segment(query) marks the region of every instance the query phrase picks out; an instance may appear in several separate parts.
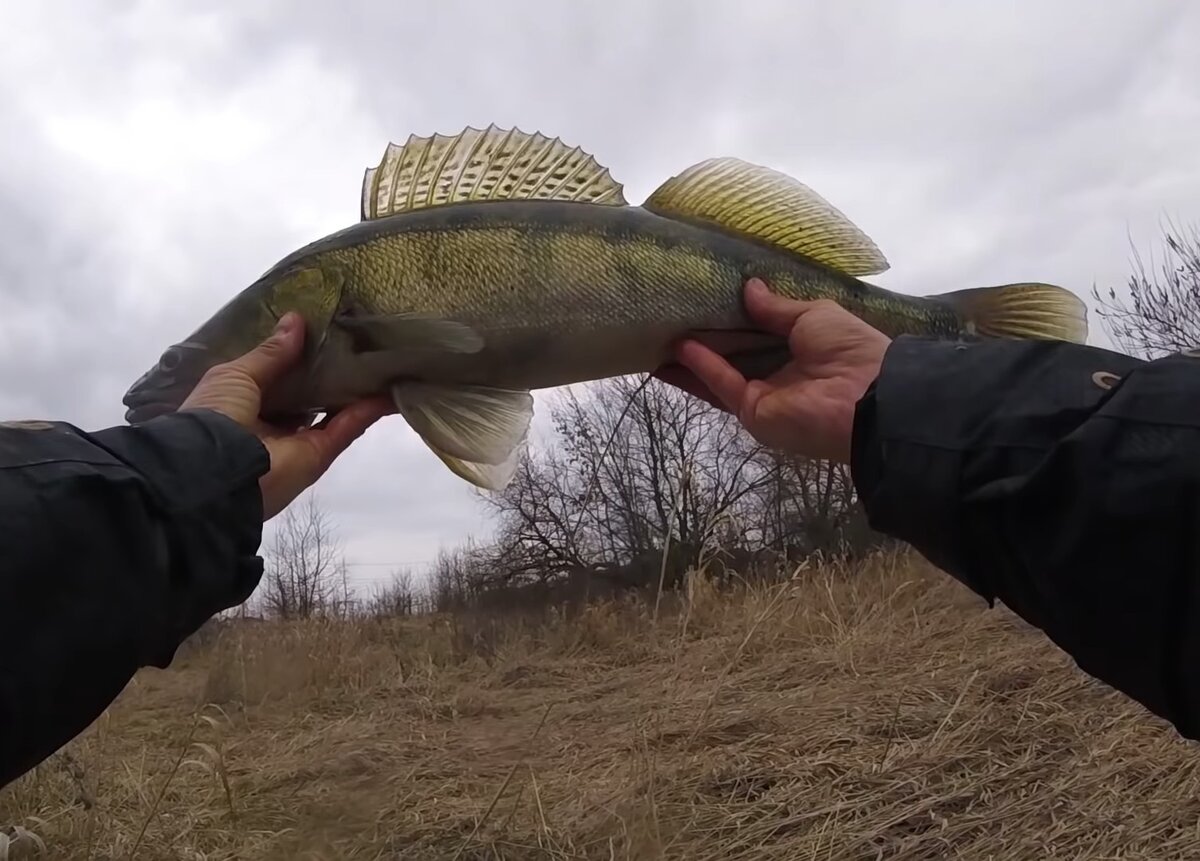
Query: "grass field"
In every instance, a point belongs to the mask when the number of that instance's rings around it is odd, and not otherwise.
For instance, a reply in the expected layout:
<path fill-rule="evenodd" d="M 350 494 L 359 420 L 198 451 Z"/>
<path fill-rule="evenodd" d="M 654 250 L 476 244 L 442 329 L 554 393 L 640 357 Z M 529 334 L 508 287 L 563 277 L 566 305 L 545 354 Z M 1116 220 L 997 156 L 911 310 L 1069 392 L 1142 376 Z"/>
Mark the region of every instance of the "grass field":
<path fill-rule="evenodd" d="M 437 619 L 239 625 L 214 644 L 189 648 L 170 671 L 143 671 L 114 707 L 62 755 L 0 794 L 0 824 L 20 824 L 40 836 L 51 859 L 567 859 L 1021 859 L 1200 858 L 1200 755 L 1161 722 L 1078 671 L 1068 659 L 1003 609 L 991 610 L 951 580 L 904 556 L 886 556 L 856 570 L 801 570 L 793 582 L 718 595 L 699 582 L 687 598 L 650 605 L 607 602 L 567 621 Z"/>

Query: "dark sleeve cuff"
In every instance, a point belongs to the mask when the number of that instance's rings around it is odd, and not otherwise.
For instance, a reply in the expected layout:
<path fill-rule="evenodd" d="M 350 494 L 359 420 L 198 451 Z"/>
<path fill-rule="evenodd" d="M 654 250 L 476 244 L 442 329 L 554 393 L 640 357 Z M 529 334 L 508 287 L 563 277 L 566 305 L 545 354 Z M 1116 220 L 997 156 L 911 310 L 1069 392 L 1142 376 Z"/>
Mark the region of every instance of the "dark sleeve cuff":
<path fill-rule="evenodd" d="M 983 490 L 1003 496 L 1006 482 L 1015 486 L 1056 446 L 1090 418 L 1109 392 L 1093 380 L 1097 370 L 1121 374 L 1142 363 L 1130 357 L 1065 342 L 992 340 L 964 343 L 904 336 L 891 343 L 878 378 L 856 407 L 850 471 L 872 528 L 912 544 L 932 561 L 991 602 L 1003 591 L 990 574 L 995 566 L 973 563 L 977 558 L 1000 552 L 991 523 L 980 518 L 984 506 L 971 502 Z"/>
<path fill-rule="evenodd" d="M 854 418 L 850 466 L 852 479 L 872 529 L 914 545 L 936 566 L 952 573 L 992 605 L 996 596 L 995 588 L 980 572 L 964 573 L 960 565 L 963 536 L 959 519 L 961 458 L 955 446 L 929 434 L 929 429 L 941 424 L 938 417 L 947 415 L 946 405 L 939 402 L 953 395 L 937 377 L 937 359 L 953 361 L 955 345 L 901 337 L 891 344 L 878 377 L 859 401 Z M 953 388 L 961 393 L 961 381 Z"/>
<path fill-rule="evenodd" d="M 88 433 L 64 422 L 0 422 L 0 687 L 0 785 L 27 770 L 80 732 L 106 708 L 141 666 L 167 666 L 180 643 L 215 613 L 247 599 L 261 578 L 262 561 L 256 556 L 262 529 L 262 501 L 257 479 L 269 468 L 269 456 L 258 439 L 225 417 L 212 413 L 190 412 L 170 415 L 143 425 Z"/>
<path fill-rule="evenodd" d="M 1196 574 L 1200 544 L 1200 359 L 1177 356 L 1148 362 L 1117 353 L 1060 342 L 989 341 L 963 345 L 902 338 L 893 343 L 874 386 L 862 397 L 856 412 L 851 466 L 855 484 L 873 527 L 909 543 L 947 573 L 990 600 L 998 599 L 1067 652 L 1083 670 L 1135 699 L 1190 738 L 1200 738 L 1200 690 L 1193 671 L 1200 656 L 1200 589 Z"/>
<path fill-rule="evenodd" d="M 163 573 L 165 577 L 160 634 L 147 641 L 146 665 L 167 666 L 180 642 L 197 630 L 210 616 L 246 601 L 261 580 L 264 563 L 258 554 L 262 533 L 263 504 L 258 479 L 270 469 L 270 457 L 259 438 L 226 416 L 209 410 L 186 411 L 163 416 L 141 425 L 110 428 L 89 435 L 93 440 L 144 478 L 146 488 L 152 495 L 157 518 L 164 528 Z"/>
<path fill-rule="evenodd" d="M 962 501 L 958 494 L 961 461 L 953 452 L 894 440 L 886 442 L 878 437 L 878 394 L 873 387 L 860 401 L 855 417 L 851 467 L 852 479 L 872 530 L 910 543 L 936 566 L 952 574 L 994 607 L 998 590 L 985 571 L 963 566 L 964 542 L 971 541 L 970 530 L 958 517 Z"/>
<path fill-rule="evenodd" d="M 193 510 L 207 506 L 226 497 L 232 487 L 257 487 L 256 481 L 270 469 L 270 459 L 266 449 L 257 436 L 223 414 L 210 410 L 189 410 L 169 414 L 139 425 L 115 427 L 84 435 L 140 474 L 155 494 L 157 504 L 169 512 Z M 262 505 L 261 498 L 245 500 L 253 508 L 257 504 L 258 520 L 261 526 Z"/>

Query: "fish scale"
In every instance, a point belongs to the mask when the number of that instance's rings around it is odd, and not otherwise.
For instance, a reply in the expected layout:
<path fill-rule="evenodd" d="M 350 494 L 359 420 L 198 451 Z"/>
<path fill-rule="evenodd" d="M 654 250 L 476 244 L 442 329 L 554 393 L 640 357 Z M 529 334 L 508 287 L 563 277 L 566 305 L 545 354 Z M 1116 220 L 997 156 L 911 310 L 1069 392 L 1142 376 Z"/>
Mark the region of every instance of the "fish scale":
<path fill-rule="evenodd" d="M 284 312 L 299 311 L 306 325 L 305 356 L 263 399 L 267 418 L 334 411 L 362 398 L 386 393 L 418 436 L 455 474 L 481 488 L 497 490 L 509 483 L 527 441 L 535 389 L 654 370 L 670 360 L 673 343 L 685 336 L 698 338 L 737 365 L 766 373 L 788 361 L 786 339 L 757 329 L 742 307 L 742 284 L 751 276 L 761 277 L 780 295 L 801 299 L 831 299 L 890 336 L 1047 338 L 1084 342 L 1087 336 L 1086 307 L 1070 290 L 1037 282 L 970 288 L 927 297 L 891 292 L 861 279 L 887 270 L 889 263 L 868 236 L 816 192 L 785 174 L 731 157 L 707 159 L 668 179 L 638 207 L 627 203 L 621 184 L 589 154 L 554 137 L 491 126 L 454 135 L 412 136 L 402 145 L 388 144 L 380 163 L 363 174 L 358 222 L 296 250 L 238 293 L 188 337 L 171 346 L 125 395 L 128 422 L 147 421 L 177 408 L 208 368 L 242 354 L 264 340 Z"/>

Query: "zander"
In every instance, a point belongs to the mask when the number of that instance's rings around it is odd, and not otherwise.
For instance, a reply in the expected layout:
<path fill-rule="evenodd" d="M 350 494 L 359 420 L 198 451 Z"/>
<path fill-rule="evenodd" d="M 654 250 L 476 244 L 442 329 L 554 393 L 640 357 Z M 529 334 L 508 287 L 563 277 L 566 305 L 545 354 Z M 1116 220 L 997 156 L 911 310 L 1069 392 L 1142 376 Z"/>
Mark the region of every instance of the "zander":
<path fill-rule="evenodd" d="M 859 279 L 888 269 L 884 255 L 862 231 L 811 189 L 782 173 L 732 158 L 706 159 L 664 182 L 640 207 L 628 204 L 621 185 L 590 155 L 555 138 L 492 126 L 451 136 L 412 137 L 402 146 L 389 144 L 379 165 L 364 174 L 360 222 L 298 249 L 234 297 L 191 335 L 168 349 L 125 395 L 128 422 L 142 422 L 176 409 L 209 367 L 241 355 L 266 338 L 284 312 L 298 311 L 307 323 L 304 360 L 269 392 L 263 415 L 294 416 L 334 411 L 364 397 L 388 393 L 406 421 L 455 474 L 482 488 L 502 489 L 512 477 L 534 412 L 530 390 L 647 371 L 671 361 L 671 344 L 686 335 L 706 343 L 751 375 L 762 375 L 788 361 L 786 340 L 757 330 L 746 316 L 741 296 L 745 280 L 759 275 L 778 293 L 792 298 L 833 300 L 884 332 L 949 338 L 994 337 L 1087 340 L 1086 308 L 1079 298 L 1058 286 L 1036 283 L 980 287 L 930 296 L 897 294 Z"/>

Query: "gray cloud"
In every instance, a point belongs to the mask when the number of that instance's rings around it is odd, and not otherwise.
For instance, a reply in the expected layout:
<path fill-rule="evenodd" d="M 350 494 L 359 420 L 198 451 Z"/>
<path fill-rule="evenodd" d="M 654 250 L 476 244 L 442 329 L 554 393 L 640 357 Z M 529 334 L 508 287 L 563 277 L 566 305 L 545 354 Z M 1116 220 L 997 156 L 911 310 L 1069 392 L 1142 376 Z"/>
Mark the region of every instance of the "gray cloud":
<path fill-rule="evenodd" d="M 664 179 L 698 159 L 728 153 L 785 170 L 816 188 L 874 236 L 894 266 L 876 282 L 905 292 L 926 293 L 1020 279 L 1050 279 L 1086 296 L 1093 282 L 1121 286 L 1129 269 L 1129 234 L 1143 246 L 1156 242 L 1161 217 L 1199 218 L 1200 62 L 1190 36 L 1200 30 L 1200 8 L 1185 2 L 963 4 L 928 0 L 893 4 L 612 2 L 476 4 L 282 3 L 59 2 L 0 7 L 0 353 L 0 411 L 10 415 L 49 415 L 93 426 L 121 421 L 120 394 L 159 352 L 292 248 L 356 220 L 360 175 L 390 140 L 493 122 L 556 134 L 593 152 L 639 201 Z M 440 546 L 488 529 L 474 496 L 396 418 L 378 426 L 323 480 L 319 491 L 340 522 L 353 560 L 386 563 L 430 559 Z"/>

